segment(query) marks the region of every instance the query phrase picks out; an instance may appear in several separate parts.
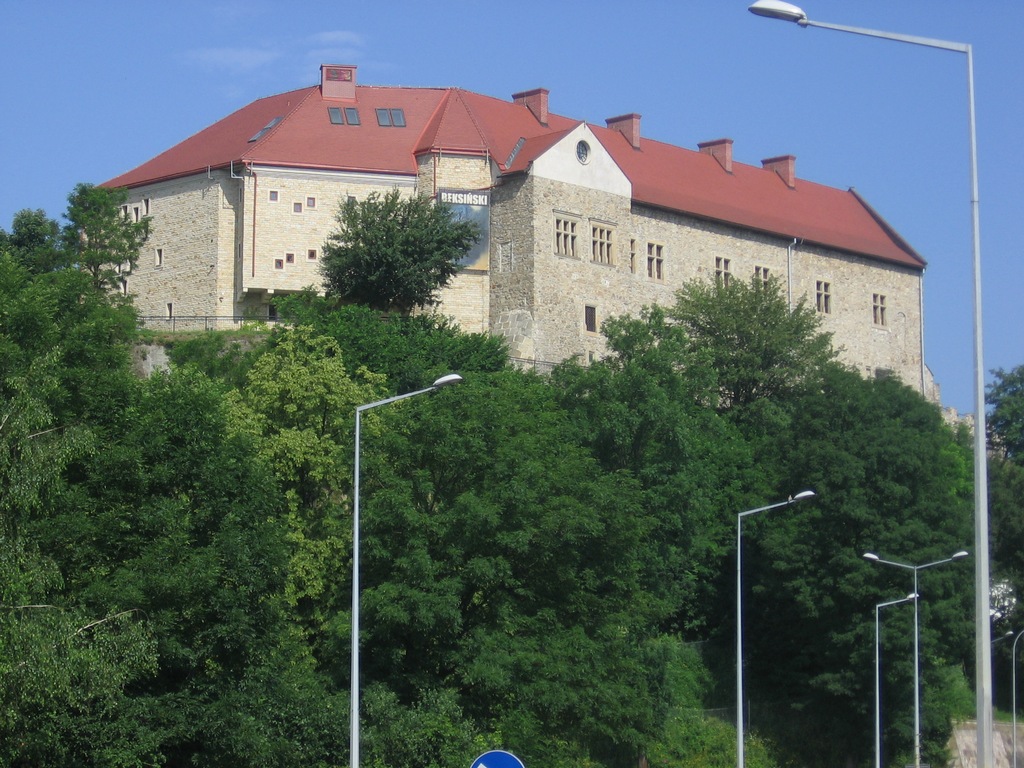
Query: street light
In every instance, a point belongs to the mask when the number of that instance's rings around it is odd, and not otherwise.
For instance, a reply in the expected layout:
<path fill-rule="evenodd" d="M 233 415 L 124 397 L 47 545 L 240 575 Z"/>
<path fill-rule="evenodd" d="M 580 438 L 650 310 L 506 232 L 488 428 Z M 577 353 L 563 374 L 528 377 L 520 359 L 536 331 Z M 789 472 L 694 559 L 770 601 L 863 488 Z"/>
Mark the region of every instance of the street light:
<path fill-rule="evenodd" d="M 955 553 L 951 557 L 917 566 L 882 559 L 876 554 L 870 552 L 864 553 L 863 557 L 870 561 L 910 570 L 914 572 L 914 586 L 913 590 L 914 600 L 914 740 L 915 768 L 920 768 L 921 764 L 920 691 L 919 666 L 919 605 L 918 572 L 928 568 L 962 559 L 968 556 L 969 552 L 962 550 Z"/>
<path fill-rule="evenodd" d="M 742 596 L 741 559 L 742 553 L 741 524 L 744 517 L 778 508 L 790 506 L 801 501 L 815 496 L 815 491 L 804 490 L 784 501 L 742 512 L 737 515 L 736 590 L 736 692 L 737 724 L 737 768 L 744 768 L 743 672 L 742 667 L 743 654 L 742 649 Z"/>
<path fill-rule="evenodd" d="M 993 764 L 993 734 L 990 625 L 988 503 L 988 482 L 984 382 L 979 197 L 973 63 L 972 47 L 968 44 L 918 37 L 813 21 L 798 6 L 779 0 L 758 0 L 747 9 L 756 15 L 793 22 L 803 27 L 817 27 L 966 54 L 967 67 L 970 168 L 970 198 L 972 229 L 973 297 L 974 458 L 975 546 L 976 557 L 975 584 L 976 690 L 978 765 L 987 768 Z"/>
<path fill-rule="evenodd" d="M 350 762 L 351 768 L 359 768 L 359 622 L 360 588 L 359 584 L 360 520 L 360 465 L 361 419 L 362 413 L 371 409 L 401 400 L 432 392 L 443 387 L 459 383 L 464 379 L 458 374 L 450 373 L 435 380 L 430 387 L 380 400 L 355 407 L 355 438 L 353 504 L 353 560 L 352 591 L 351 646 Z"/>
<path fill-rule="evenodd" d="M 908 597 L 876 604 L 875 609 L 875 718 L 875 768 L 881 768 L 881 708 L 880 689 L 881 683 L 880 646 L 880 609 L 886 607 L 917 600 L 918 595 L 912 592 Z"/>

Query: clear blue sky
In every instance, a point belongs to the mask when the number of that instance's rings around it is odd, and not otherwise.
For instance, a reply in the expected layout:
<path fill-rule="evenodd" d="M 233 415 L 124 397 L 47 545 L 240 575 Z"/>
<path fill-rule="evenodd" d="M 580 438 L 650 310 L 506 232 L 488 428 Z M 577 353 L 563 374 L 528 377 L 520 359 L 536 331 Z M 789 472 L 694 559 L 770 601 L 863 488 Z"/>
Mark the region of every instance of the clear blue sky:
<path fill-rule="evenodd" d="M 966 58 L 958 54 L 757 18 L 745 10 L 750 0 L 667 0 L 663 2 L 442 0 L 284 3 L 267 0 L 146 3 L 0 0 L 0 225 L 7 230 L 17 209 L 42 208 L 54 219 L 64 214 L 67 195 L 78 181 L 99 183 L 126 171 L 256 98 L 317 83 L 320 63 L 356 63 L 360 83 L 386 85 L 455 86 L 502 98 L 520 90 L 547 87 L 553 112 L 603 125 L 605 117 L 640 112 L 643 135 L 694 149 L 699 141 L 732 137 L 736 161 L 757 165 L 763 157 L 796 154 L 798 177 L 842 188 L 855 187 L 926 259 L 926 360 L 942 387 L 943 401 L 963 412 L 973 411 L 971 247 Z M 806 0 L 802 6 L 812 19 L 973 44 L 974 49 L 979 157 L 986 369 L 1024 365 L 1024 4 L 1016 0 Z"/>

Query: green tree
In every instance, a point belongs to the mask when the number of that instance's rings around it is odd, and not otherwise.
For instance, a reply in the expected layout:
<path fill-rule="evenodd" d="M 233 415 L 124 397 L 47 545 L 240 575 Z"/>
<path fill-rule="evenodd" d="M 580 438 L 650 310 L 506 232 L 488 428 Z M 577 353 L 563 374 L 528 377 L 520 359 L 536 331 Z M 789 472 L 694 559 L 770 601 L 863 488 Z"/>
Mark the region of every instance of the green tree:
<path fill-rule="evenodd" d="M 68 206 L 65 216 L 67 223 L 63 229 L 64 250 L 70 263 L 89 274 L 94 288 L 107 290 L 119 288 L 121 279 L 129 274 L 137 262 L 139 251 L 149 236 L 150 220 L 147 216 L 133 222 L 124 208 L 128 200 L 128 190 L 106 188 L 83 183 L 76 186 L 68 198 Z"/>
<path fill-rule="evenodd" d="M 732 540 L 727 511 L 740 508 L 748 493 L 757 492 L 761 474 L 753 471 L 751 452 L 738 430 L 711 407 L 717 401 L 716 374 L 703 350 L 693 348 L 683 326 L 669 321 L 664 309 L 652 306 L 638 318 L 611 318 L 602 326 L 611 354 L 587 367 L 569 360 L 554 371 L 552 380 L 563 408 L 570 414 L 575 439 L 591 451 L 605 472 L 626 472 L 642 485 L 644 507 L 657 523 L 648 540 L 649 550 L 643 559 L 646 591 L 660 600 L 665 629 L 697 637 L 719 621 L 713 592 L 718 573 L 725 567 Z"/>
<path fill-rule="evenodd" d="M 276 333 L 272 348 L 254 362 L 243 388 L 231 396 L 233 429 L 252 436 L 257 451 L 273 474 L 284 497 L 286 534 L 289 546 L 289 561 L 283 595 L 289 611 L 304 631 L 313 654 L 330 670 L 343 666 L 337 655 L 326 649 L 324 636 L 338 631 L 332 619 L 349 600 L 348 582 L 337 575 L 346 571 L 351 551 L 351 525 L 344 503 L 352 481 L 354 408 L 382 396 L 384 378 L 361 369 L 350 376 L 336 342 L 303 326 Z"/>
<path fill-rule="evenodd" d="M 1009 371 L 998 369 L 993 372 L 994 380 L 988 387 L 985 400 L 992 407 L 988 416 L 989 436 L 990 445 L 997 450 L 1002 451 L 1007 458 L 1019 464 L 1024 464 L 1024 364 Z"/>
<path fill-rule="evenodd" d="M 754 278 L 749 284 L 738 280 L 708 282 L 697 280 L 687 283 L 679 292 L 669 316 L 683 326 L 692 348 L 709 354 L 712 368 L 717 372 L 720 392 L 719 410 L 742 408 L 760 400 L 778 400 L 817 383 L 824 364 L 835 358 L 836 354 L 831 345 L 831 334 L 820 331 L 820 320 L 803 299 L 790 309 L 777 282 L 764 283 Z"/>
<path fill-rule="evenodd" d="M 508 351 L 502 338 L 486 333 L 466 333 L 450 320 L 433 312 L 407 316 L 386 315 L 364 306 L 333 307 L 330 300 L 311 293 L 304 293 L 284 298 L 280 304 L 281 316 L 296 325 L 309 326 L 318 334 L 332 337 L 340 347 L 343 358 L 387 377 L 392 393 L 411 391 L 448 372 L 496 372 L 508 367 Z"/>
<path fill-rule="evenodd" d="M 634 483 L 622 473 L 606 473 L 570 439 L 566 416 L 557 406 L 551 389 L 537 376 L 511 371 L 469 378 L 461 385 L 377 411 L 366 423 L 363 446 L 364 672 L 367 682 L 382 682 L 405 703 L 439 684 L 458 691 L 462 710 L 485 730 L 498 732 L 527 761 L 566 752 L 566 740 L 589 757 L 614 763 L 635 759 L 643 742 L 660 727 L 661 705 L 651 693 L 653 675 L 646 663 L 652 607 L 639 581 L 644 538 L 651 529 Z"/>
<path fill-rule="evenodd" d="M 479 237 L 474 223 L 455 219 L 451 207 L 424 197 L 403 197 L 397 188 L 383 195 L 372 193 L 363 202 L 350 199 L 341 204 L 337 216 L 338 229 L 330 235 L 323 247 L 321 269 L 327 294 L 348 302 L 362 304 L 382 312 L 393 311 L 404 313 L 433 304 L 437 290 L 447 285 L 459 269 L 459 263 Z"/>
<path fill-rule="evenodd" d="M 25 547 L 22 541 L 0 534 L 0 764 L 7 766 L 46 766 L 83 765 L 137 766 L 153 759 L 157 752 L 154 740 L 136 719 L 137 710 L 128 690 L 145 683 L 156 669 L 155 645 L 142 615 L 132 610 L 97 616 L 68 603 L 59 573 L 52 562 Z"/>
<path fill-rule="evenodd" d="M 0 228 L 0 249 L 7 249 L 17 262 L 23 265 L 32 272 L 38 274 L 52 271 L 60 267 L 66 266 L 66 259 L 61 251 L 60 228 L 57 222 L 48 218 L 42 209 L 25 209 L 16 213 L 13 220 L 11 233 L 7 234 Z"/>
<path fill-rule="evenodd" d="M 747 636 L 748 693 L 753 704 L 752 717 L 803 760 L 817 764 L 836 764 L 867 759 L 869 746 L 862 735 L 872 730 L 874 605 L 912 592 L 912 575 L 907 570 L 868 563 L 861 555 L 871 550 L 887 560 L 916 564 L 942 559 L 968 546 L 971 539 L 971 458 L 944 423 L 938 408 L 896 380 L 865 380 L 855 372 L 829 366 L 818 391 L 804 393 L 795 404 L 789 429 L 774 437 L 787 447 L 779 487 L 815 489 L 816 501 L 750 520 L 744 531 L 745 624 L 758 630 Z M 948 666 L 969 667 L 972 656 L 971 583 L 959 562 L 921 573 L 920 583 L 922 686 L 938 688 Z M 888 666 L 890 701 L 886 743 L 896 750 L 907 748 L 912 730 L 906 719 L 913 713 L 909 654 L 890 653 Z M 942 718 L 949 708 L 923 709 L 927 759 L 934 764 L 944 749 L 951 725 Z M 912 615 L 893 608 L 885 616 L 888 637 L 912 638 Z M 731 631 L 722 640 L 723 654 L 731 660 Z"/>

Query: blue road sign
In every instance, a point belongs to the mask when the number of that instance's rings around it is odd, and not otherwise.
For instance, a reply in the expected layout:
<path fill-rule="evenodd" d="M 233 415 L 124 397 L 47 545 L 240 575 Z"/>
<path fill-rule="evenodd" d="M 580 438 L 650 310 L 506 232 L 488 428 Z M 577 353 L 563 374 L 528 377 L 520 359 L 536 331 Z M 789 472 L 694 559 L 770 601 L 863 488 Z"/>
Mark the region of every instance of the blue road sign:
<path fill-rule="evenodd" d="M 506 751 L 500 750 L 493 750 L 484 753 L 473 761 L 471 768 L 525 768 L 523 762 L 516 756 Z"/>

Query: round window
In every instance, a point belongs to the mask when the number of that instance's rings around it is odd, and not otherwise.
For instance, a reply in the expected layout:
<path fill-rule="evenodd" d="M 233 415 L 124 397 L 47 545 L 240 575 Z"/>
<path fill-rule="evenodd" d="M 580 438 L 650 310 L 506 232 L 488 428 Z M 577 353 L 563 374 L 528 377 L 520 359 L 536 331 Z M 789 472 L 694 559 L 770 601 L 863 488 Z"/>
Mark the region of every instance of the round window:
<path fill-rule="evenodd" d="M 586 164 L 590 158 L 590 146 L 586 141 L 580 140 L 576 146 L 576 152 L 577 158 L 581 163 Z"/>

